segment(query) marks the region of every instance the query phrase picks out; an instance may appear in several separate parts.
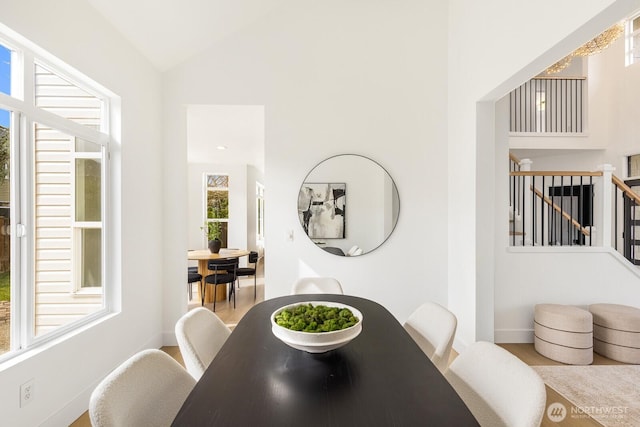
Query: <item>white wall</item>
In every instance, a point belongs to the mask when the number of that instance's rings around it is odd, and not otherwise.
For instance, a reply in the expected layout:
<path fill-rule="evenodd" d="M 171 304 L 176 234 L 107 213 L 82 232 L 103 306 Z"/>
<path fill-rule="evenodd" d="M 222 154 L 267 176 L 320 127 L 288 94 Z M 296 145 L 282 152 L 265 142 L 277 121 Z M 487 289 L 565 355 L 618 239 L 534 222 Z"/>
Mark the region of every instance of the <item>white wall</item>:
<path fill-rule="evenodd" d="M 521 6 L 505 0 L 479 3 L 465 0 L 434 4 L 412 1 L 400 7 L 381 0 L 367 3 L 365 21 L 360 4 L 293 2 L 214 46 L 202 55 L 165 74 L 166 138 L 171 141 L 166 154 L 170 199 L 184 205 L 185 167 L 179 164 L 184 155 L 184 105 L 197 103 L 265 105 L 266 150 L 265 179 L 266 187 L 267 298 L 287 293 L 294 279 L 305 274 L 334 275 L 344 283 L 347 292 L 380 301 L 402 321 L 425 298 L 448 304 L 459 317 L 459 344 L 493 336 L 493 307 L 481 299 L 493 293 L 494 240 L 477 241 L 476 224 L 494 223 L 494 199 L 475 196 L 494 187 L 494 170 L 486 160 L 495 158 L 492 132 L 478 133 L 477 101 L 498 99 L 602 30 L 638 2 L 621 1 L 585 26 L 581 26 L 613 2 L 605 0 L 585 3 L 574 0 L 560 4 L 547 0 L 535 5 L 526 21 L 519 19 Z M 360 258 L 343 259 L 321 252 L 300 232 L 295 205 L 300 183 L 310 168 L 328 156 L 349 152 L 366 155 L 383 164 L 397 183 L 402 205 L 398 227 L 383 248 Z M 175 303 L 177 290 L 165 288 L 165 327 L 167 332 L 184 308 Z M 174 229 L 165 256 L 177 260 L 187 247 L 174 244 L 182 239 L 180 230 Z M 394 274 L 378 265 L 400 263 L 409 266 L 392 282 Z M 174 266 L 164 276 L 169 280 L 180 278 L 182 267 Z M 166 205 L 172 216 L 186 215 Z M 285 240 L 291 229 L 295 234 L 293 243 Z M 392 290 L 399 283 L 406 284 L 399 293 Z M 479 187 L 469 193 L 469 184 L 476 182 Z M 447 88 L 434 82 L 449 81 Z M 448 117 L 448 136 L 443 120 Z M 538 31 L 543 22 L 546 32 Z"/>
<path fill-rule="evenodd" d="M 555 303 L 581 305 L 604 302 L 638 305 L 637 289 L 640 284 L 638 272 L 628 266 L 621 256 L 610 249 L 596 248 L 509 248 L 505 238 L 508 227 L 506 215 L 499 207 L 508 205 L 506 159 L 506 130 L 496 128 L 495 163 L 506 166 L 497 171 L 495 179 L 496 209 L 493 283 L 495 317 L 494 322 L 496 342 L 533 342 L 533 306 L 538 303 Z M 553 156 L 548 152 L 541 155 L 535 150 L 529 152 L 533 161 L 532 170 L 594 170 L 602 163 L 613 163 L 616 157 L 618 135 L 626 132 L 617 130 L 637 126 L 632 113 L 622 117 L 616 105 L 623 93 L 638 91 L 638 82 L 633 82 L 628 76 L 612 74 L 609 62 L 623 64 L 623 52 L 617 51 L 618 58 L 606 58 L 603 54 L 589 58 L 589 138 L 594 146 L 607 147 L 607 150 L 559 150 Z M 640 6 L 640 2 L 616 2 L 613 8 L 598 16 L 597 22 L 606 27 Z M 596 187 L 596 207 L 602 194 L 600 187 Z M 598 67 L 608 69 L 593 71 L 594 64 L 607 60 Z M 615 52 L 617 47 L 611 46 L 607 54 Z M 601 212 L 596 212 L 596 221 L 603 216 Z M 525 156 L 528 152 L 524 150 L 515 154 Z M 624 84 L 611 84 L 612 81 L 625 82 Z M 624 71 L 624 67 L 616 66 L 620 71 Z"/>
<path fill-rule="evenodd" d="M 495 341 L 511 343 L 518 342 L 533 342 L 533 316 L 535 304 L 550 303 L 574 305 L 586 308 L 589 304 L 602 303 L 612 303 L 640 307 L 640 295 L 637 290 L 640 283 L 640 272 L 634 267 L 627 263 L 621 255 L 611 249 L 597 248 L 562 248 L 554 250 L 510 249 L 505 248 L 496 267 L 495 306 Z"/>
<path fill-rule="evenodd" d="M 637 119 L 637 103 L 634 96 L 640 91 L 640 63 L 627 67 L 624 61 L 625 39 L 623 35 L 602 52 L 584 59 L 588 90 L 588 116 L 586 133 L 580 136 L 554 137 L 546 137 L 542 135 L 511 137 L 510 142 L 511 151 L 521 158 L 534 158 L 533 170 L 569 170 L 578 166 L 582 170 L 593 170 L 596 164 L 609 163 L 616 167 L 615 174 L 621 178 L 625 177 L 626 168 L 625 157 L 631 154 L 640 153 L 640 125 Z M 559 148 L 557 155 L 548 150 L 542 154 L 536 149 Z M 527 148 L 535 150 L 522 150 Z"/>
<path fill-rule="evenodd" d="M 442 34 L 446 34 L 447 10 L 444 2 L 404 1 L 401 5 L 385 0 L 346 2 L 334 0 L 321 2 L 290 1 L 252 26 L 212 46 L 206 53 L 166 73 L 164 81 L 167 147 L 166 162 L 167 179 L 173 183 L 166 196 L 173 201 L 165 206 L 169 215 L 179 220 L 186 217 L 186 164 L 180 164 L 185 156 L 184 104 L 265 105 L 266 267 L 266 298 L 288 293 L 295 278 L 308 273 L 338 277 L 347 292 L 381 302 L 402 321 L 422 301 L 429 299 L 446 304 L 447 235 L 444 225 L 447 221 L 446 176 L 446 111 L 441 107 L 446 104 L 446 43 L 442 43 Z M 338 258 L 319 249 L 302 234 L 296 208 L 298 189 L 308 171 L 322 159 L 341 153 L 362 154 L 379 162 L 386 168 L 398 186 L 402 208 L 397 228 L 384 247 L 358 258 Z M 176 289 L 165 288 L 166 331 L 183 310 Z M 165 237 L 172 242 L 164 254 L 169 259 L 183 258 L 187 247 L 177 228 Z M 167 281 L 182 278 L 183 266 L 175 264 L 165 275 Z M 285 240 L 289 230 L 294 230 L 294 242 Z M 402 269 L 383 267 L 387 265 L 403 265 Z"/>
<path fill-rule="evenodd" d="M 160 76 L 108 23 L 82 0 L 67 0 L 63 2 L 45 2 L 33 0 L 2 0 L 0 21 L 120 96 L 122 116 L 121 133 L 113 142 L 111 160 L 116 171 L 112 185 L 114 196 L 109 205 L 115 215 L 111 251 L 115 258 L 116 305 L 123 311 L 97 325 L 2 365 L 0 369 L 0 425 L 22 426 L 45 425 L 68 425 L 87 409 L 89 394 L 100 379 L 128 356 L 141 349 L 161 346 L 162 293 L 157 290 L 162 280 L 162 212 L 161 163 Z M 19 408 L 19 386 L 30 378 L 35 378 L 35 399 L 27 407 Z"/>
<path fill-rule="evenodd" d="M 634 64 L 625 68 L 624 59 L 624 38 L 622 37 L 599 55 L 590 57 L 589 64 L 590 91 L 594 93 L 590 97 L 590 117 L 605 117 L 607 121 L 598 121 L 598 126 L 591 126 L 591 138 L 601 141 L 608 146 L 604 160 L 616 167 L 615 175 L 624 179 L 626 175 L 626 156 L 640 153 L 640 121 L 637 116 L 639 110 L 637 96 L 640 91 L 640 64 Z"/>
<path fill-rule="evenodd" d="M 492 129 L 487 129 L 487 121 L 493 129 L 492 116 L 485 110 L 494 108 L 493 102 L 572 51 L 630 11 L 640 6 L 637 1 L 592 1 L 587 3 L 574 0 L 560 3 L 546 0 L 536 2 L 534 7 L 527 9 L 527 20 L 517 19 L 523 7 L 521 2 L 502 0 L 479 2 L 468 0 L 451 0 L 449 4 L 450 15 L 448 68 L 449 72 L 448 97 L 448 193 L 462 196 L 448 198 L 448 240 L 449 244 L 448 291 L 449 306 L 459 317 L 457 345 L 463 345 L 477 339 L 493 339 L 493 305 L 482 301 L 483 296 L 494 295 L 494 276 L 498 263 L 494 246 L 495 239 L 485 239 L 484 228 L 496 218 L 496 206 L 500 206 L 499 193 L 494 193 L 497 173 L 492 164 L 498 150 Z M 477 183 L 475 191 L 469 191 L 470 183 Z M 472 68 L 468 64 L 482 64 Z M 484 197 L 485 192 L 493 196 Z"/>

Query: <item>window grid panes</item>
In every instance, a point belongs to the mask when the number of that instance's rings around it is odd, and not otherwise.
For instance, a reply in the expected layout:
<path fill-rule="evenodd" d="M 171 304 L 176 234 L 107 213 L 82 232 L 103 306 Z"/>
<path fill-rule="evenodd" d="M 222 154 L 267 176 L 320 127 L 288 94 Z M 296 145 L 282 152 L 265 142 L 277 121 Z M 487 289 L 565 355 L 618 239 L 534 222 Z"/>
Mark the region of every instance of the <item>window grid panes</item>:
<path fill-rule="evenodd" d="M 1 44 L 0 45 L 0 92 L 11 96 L 11 63 L 12 51 L 7 47 Z"/>
<path fill-rule="evenodd" d="M 100 228 L 79 228 L 78 230 L 80 235 L 78 239 L 80 258 L 79 262 L 80 272 L 79 283 L 81 288 L 100 288 L 102 285 L 102 234 Z"/>
<path fill-rule="evenodd" d="M 256 216 L 257 220 L 256 235 L 257 233 L 256 240 L 261 243 L 264 239 L 264 186 L 256 182 Z"/>
<path fill-rule="evenodd" d="M 10 167 L 10 113 L 6 110 L 0 109 L 0 355 L 7 353 L 10 349 L 10 344 L 9 340 L 11 325 L 11 264 L 10 215 L 11 185 L 10 178 L 11 174 Z"/>
<path fill-rule="evenodd" d="M 87 221 L 101 221 L 101 163 L 99 159 L 76 158 L 75 163 L 75 220 L 80 222 Z"/>
<path fill-rule="evenodd" d="M 0 98 L 11 95 L 11 111 L 0 104 L 0 329 L 0 361 L 8 358 L 20 351 L 57 337 L 107 312 L 105 296 L 105 210 L 108 149 L 107 117 L 109 96 L 107 91 L 24 40 L 18 41 L 9 34 L 1 33 L 0 39 Z M 24 88 L 24 93 L 34 93 L 32 99 L 22 99 L 11 93 L 11 88 Z M 11 239 L 11 231 L 25 231 L 24 239 Z M 35 69 L 33 78 L 25 78 L 25 69 Z M 10 313 L 9 322 L 2 318 L 5 311 Z M 26 147 L 26 150 L 11 150 L 12 146 Z M 14 254 L 15 259 L 8 260 L 9 254 Z M 26 203 L 26 209 L 20 209 Z"/>
<path fill-rule="evenodd" d="M 627 21 L 626 30 L 626 57 L 625 62 L 627 66 L 634 64 L 640 61 L 640 15 L 636 15 L 636 16 Z"/>
<path fill-rule="evenodd" d="M 628 157 L 628 176 L 631 177 L 640 177 L 640 154 L 635 154 L 637 155 L 632 155 Z"/>
<path fill-rule="evenodd" d="M 229 176 L 224 174 L 208 174 L 206 177 L 206 212 L 207 234 L 207 240 L 211 240 L 218 237 L 222 242 L 222 247 L 228 247 L 229 200 L 229 193 L 228 189 L 229 183 Z"/>

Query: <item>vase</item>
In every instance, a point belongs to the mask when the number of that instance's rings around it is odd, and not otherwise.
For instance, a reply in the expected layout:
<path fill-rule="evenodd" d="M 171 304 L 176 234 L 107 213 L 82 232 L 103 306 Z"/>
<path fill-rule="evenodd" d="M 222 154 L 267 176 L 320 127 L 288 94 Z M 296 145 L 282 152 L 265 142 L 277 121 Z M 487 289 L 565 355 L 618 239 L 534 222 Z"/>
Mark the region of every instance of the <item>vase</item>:
<path fill-rule="evenodd" d="M 222 242 L 218 239 L 213 239 L 208 242 L 208 247 L 211 253 L 216 253 L 216 254 L 220 252 Z"/>

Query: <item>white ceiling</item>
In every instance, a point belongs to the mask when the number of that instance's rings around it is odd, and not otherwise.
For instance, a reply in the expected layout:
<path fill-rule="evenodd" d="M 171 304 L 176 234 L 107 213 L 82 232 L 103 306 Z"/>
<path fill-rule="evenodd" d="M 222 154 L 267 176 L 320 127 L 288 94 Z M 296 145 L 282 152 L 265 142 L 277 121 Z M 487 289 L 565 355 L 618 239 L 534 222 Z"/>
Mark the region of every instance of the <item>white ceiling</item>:
<path fill-rule="evenodd" d="M 264 158 L 264 106 L 228 105 L 192 105 L 187 107 L 187 117 L 188 163 L 246 164 L 253 165 L 263 172 Z M 226 150 L 219 150 L 217 146 L 226 146 Z"/>
<path fill-rule="evenodd" d="M 166 71 L 202 52 L 215 43 L 249 25 L 287 0 L 86 0 L 96 9 L 160 71 Z M 264 162 L 264 108 L 260 106 L 204 106 L 188 107 L 188 162 L 201 163 L 251 164 L 262 171 Z M 220 145 L 228 146 L 227 150 L 221 151 L 214 148 Z"/>
<path fill-rule="evenodd" d="M 286 0 L 86 0 L 101 14 L 161 71 L 165 71 L 201 52 L 216 42 L 249 25 L 284 2 Z"/>

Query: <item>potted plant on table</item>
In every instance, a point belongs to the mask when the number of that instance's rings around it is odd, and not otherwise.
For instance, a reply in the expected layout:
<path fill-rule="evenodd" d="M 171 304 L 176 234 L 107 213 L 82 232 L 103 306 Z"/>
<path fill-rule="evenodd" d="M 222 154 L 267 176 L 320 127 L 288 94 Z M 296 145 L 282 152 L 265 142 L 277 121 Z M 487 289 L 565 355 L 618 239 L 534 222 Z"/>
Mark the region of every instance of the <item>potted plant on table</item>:
<path fill-rule="evenodd" d="M 222 242 L 220 238 L 221 232 L 221 224 L 216 222 L 209 222 L 205 225 L 207 229 L 208 247 L 211 253 L 219 253 L 220 249 L 222 246 Z"/>

